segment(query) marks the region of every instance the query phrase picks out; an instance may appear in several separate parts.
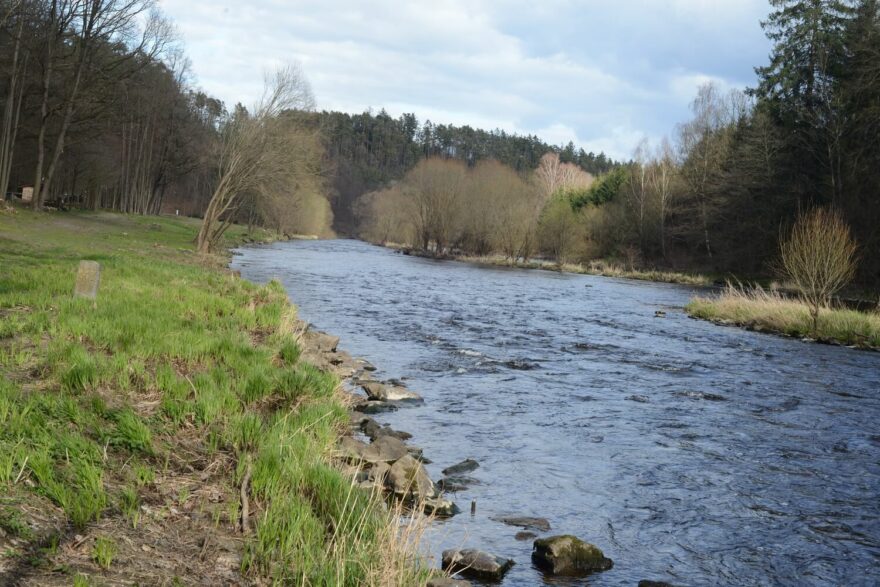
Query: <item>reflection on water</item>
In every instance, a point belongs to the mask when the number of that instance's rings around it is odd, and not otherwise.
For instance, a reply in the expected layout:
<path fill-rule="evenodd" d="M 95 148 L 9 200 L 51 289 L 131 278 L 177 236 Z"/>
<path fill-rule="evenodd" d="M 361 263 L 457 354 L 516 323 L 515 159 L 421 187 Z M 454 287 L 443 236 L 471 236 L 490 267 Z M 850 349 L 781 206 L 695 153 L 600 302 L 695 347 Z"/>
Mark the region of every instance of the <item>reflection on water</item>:
<path fill-rule="evenodd" d="M 503 585 L 535 585 L 542 580 L 529 561 L 531 543 L 514 540 L 517 530 L 489 519 L 506 513 L 548 517 L 555 533 L 571 533 L 598 545 L 616 562 L 613 570 L 590 577 L 589 586 L 634 585 L 641 579 L 666 580 L 678 585 L 864 585 L 880 583 L 880 354 L 805 343 L 689 320 L 680 309 L 690 296 L 689 288 L 538 271 L 492 269 L 407 257 L 354 241 L 287 242 L 239 250 L 233 264 L 247 278 L 261 282 L 276 277 L 283 283 L 305 319 L 342 337 L 342 347 L 378 365 L 378 377 L 400 377 L 426 397 L 426 405 L 380 416 L 380 420 L 414 435 L 412 443 L 424 448 L 432 478 L 439 479 L 441 469 L 469 457 L 482 464 L 472 475 L 481 483 L 453 496 L 464 511 L 476 499 L 477 515 L 465 513 L 439 525 L 430 536 L 431 553 L 466 543 L 517 560 Z M 653 317 L 658 308 L 669 312 L 666 318 Z"/>

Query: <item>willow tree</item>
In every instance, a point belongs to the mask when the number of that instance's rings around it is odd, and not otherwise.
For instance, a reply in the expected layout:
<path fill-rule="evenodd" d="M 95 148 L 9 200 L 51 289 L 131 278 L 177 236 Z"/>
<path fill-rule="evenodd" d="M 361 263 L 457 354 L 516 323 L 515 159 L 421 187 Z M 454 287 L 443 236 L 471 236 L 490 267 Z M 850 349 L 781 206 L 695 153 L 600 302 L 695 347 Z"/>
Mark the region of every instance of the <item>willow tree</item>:
<path fill-rule="evenodd" d="M 282 69 L 266 79 L 263 95 L 251 111 L 241 106 L 236 109 L 222 127 L 216 153 L 216 171 L 213 190 L 197 239 L 197 251 L 204 253 L 216 248 L 225 232 L 233 222 L 238 211 L 249 199 L 272 200 L 295 192 L 297 184 L 303 175 L 313 171 L 303 167 L 302 149 L 298 148 L 302 136 L 299 117 L 283 115 L 292 110 L 310 110 L 315 107 L 311 89 L 299 67 L 290 66 Z"/>

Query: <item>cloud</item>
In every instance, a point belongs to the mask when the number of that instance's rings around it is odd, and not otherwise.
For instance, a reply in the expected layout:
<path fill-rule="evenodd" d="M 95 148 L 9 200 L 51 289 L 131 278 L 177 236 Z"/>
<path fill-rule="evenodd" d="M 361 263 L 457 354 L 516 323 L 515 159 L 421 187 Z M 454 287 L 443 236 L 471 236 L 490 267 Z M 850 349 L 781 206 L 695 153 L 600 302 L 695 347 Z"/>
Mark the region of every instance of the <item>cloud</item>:
<path fill-rule="evenodd" d="M 573 141 L 583 147 L 626 158 L 642 136 L 658 137 L 672 129 L 675 123 L 687 116 L 687 106 L 701 81 L 712 80 L 733 88 L 751 83 L 752 67 L 763 61 L 768 48 L 757 23 L 767 10 L 764 0 L 620 0 L 610 3 L 587 0 L 548 0 L 538 3 L 521 0 L 434 0 L 430 2 L 395 0 L 346 0 L 292 3 L 281 0 L 194 2 L 186 0 L 162 0 L 162 5 L 182 30 L 199 84 L 228 103 L 250 103 L 260 94 L 264 70 L 293 59 L 301 62 L 313 86 L 320 107 L 354 112 L 385 107 L 391 114 L 414 111 L 420 119 L 537 134 L 552 143 Z"/>

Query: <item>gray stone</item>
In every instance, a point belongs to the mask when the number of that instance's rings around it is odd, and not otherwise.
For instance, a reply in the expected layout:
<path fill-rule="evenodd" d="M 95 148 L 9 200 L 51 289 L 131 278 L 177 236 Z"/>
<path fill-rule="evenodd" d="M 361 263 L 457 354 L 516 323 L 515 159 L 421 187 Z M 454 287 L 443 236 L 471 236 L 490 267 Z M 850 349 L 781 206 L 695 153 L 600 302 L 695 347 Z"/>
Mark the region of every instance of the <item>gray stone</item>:
<path fill-rule="evenodd" d="M 367 414 L 375 414 L 384 412 L 395 411 L 399 409 L 399 407 L 396 403 L 381 401 L 361 401 L 354 406 L 358 411 Z"/>
<path fill-rule="evenodd" d="M 437 482 L 438 487 L 445 492 L 457 492 L 466 490 L 473 485 L 477 485 L 481 484 L 480 481 L 472 477 L 460 475 L 456 475 L 454 476 L 444 477 Z"/>
<path fill-rule="evenodd" d="M 96 299 L 100 281 L 101 268 L 100 264 L 94 261 L 81 261 L 79 265 L 75 283 L 74 294 L 75 297 L 81 297 L 91 299 Z"/>
<path fill-rule="evenodd" d="M 418 394 L 400 386 L 391 386 L 381 383 L 373 381 L 368 381 L 361 384 L 361 386 L 371 401 L 423 401 L 423 398 Z"/>
<path fill-rule="evenodd" d="M 570 535 L 563 535 L 535 540 L 533 547 L 532 560 L 536 566 L 551 575 L 581 575 L 610 569 L 613 565 L 611 559 L 606 558 L 599 548 Z"/>
<path fill-rule="evenodd" d="M 434 515 L 438 517 L 445 518 L 451 517 L 457 514 L 461 511 L 454 502 L 441 498 L 428 498 L 424 500 L 424 512 L 429 515 Z"/>
<path fill-rule="evenodd" d="M 544 518 L 520 516 L 501 516 L 499 517 L 491 517 L 490 519 L 512 526 L 520 527 L 524 529 L 531 529 L 546 532 L 552 529 L 548 520 Z"/>
<path fill-rule="evenodd" d="M 339 450 L 339 456 L 350 462 L 363 462 L 368 463 L 393 462 L 408 454 L 406 445 L 398 439 L 391 437 L 383 437 L 369 445 L 351 437 L 345 437 L 340 441 Z"/>
<path fill-rule="evenodd" d="M 479 463 L 472 459 L 468 459 L 442 470 L 443 475 L 448 476 L 469 472 L 479 468 Z"/>
<path fill-rule="evenodd" d="M 405 443 L 399 439 L 392 436 L 381 436 L 370 445 L 375 448 L 378 452 L 381 460 L 385 462 L 394 462 L 409 454 L 409 449 Z"/>
<path fill-rule="evenodd" d="M 381 426 L 374 419 L 365 416 L 358 424 L 363 433 L 372 440 L 376 440 L 383 436 L 391 436 L 405 441 L 409 439 L 413 436 L 406 432 L 394 430 L 388 426 Z"/>
<path fill-rule="evenodd" d="M 436 495 L 436 490 L 422 463 L 407 454 L 393 464 L 387 476 L 387 484 L 398 497 L 416 500 L 431 498 Z"/>
<path fill-rule="evenodd" d="M 431 579 L 427 582 L 426 587 L 471 587 L 471 583 L 467 581 L 449 578 L 447 577 L 443 577 L 439 578 L 435 578 Z"/>
<path fill-rule="evenodd" d="M 306 345 L 317 350 L 317 351 L 327 353 L 332 353 L 336 352 L 340 338 L 320 331 L 310 329 L 303 336 Z"/>
<path fill-rule="evenodd" d="M 464 550 L 447 550 L 442 552 L 442 568 L 447 571 L 460 574 L 467 577 L 478 579 L 498 581 L 502 579 L 504 575 L 515 563 L 511 560 L 475 549 L 466 549 Z"/>
<path fill-rule="evenodd" d="M 514 538 L 518 541 L 522 541 L 533 540 L 539 536 L 533 532 L 529 531 L 520 531 L 515 534 Z"/>

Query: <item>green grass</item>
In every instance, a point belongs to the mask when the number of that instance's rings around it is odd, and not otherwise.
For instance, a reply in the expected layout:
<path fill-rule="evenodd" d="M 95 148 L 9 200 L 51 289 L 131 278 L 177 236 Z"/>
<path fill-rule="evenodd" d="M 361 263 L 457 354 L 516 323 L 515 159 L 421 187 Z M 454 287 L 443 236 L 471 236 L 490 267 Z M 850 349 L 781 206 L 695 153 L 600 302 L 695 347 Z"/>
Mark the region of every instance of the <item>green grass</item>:
<path fill-rule="evenodd" d="M 689 314 L 697 318 L 738 325 L 803 338 L 809 338 L 863 348 L 880 349 L 880 312 L 861 312 L 847 309 L 829 308 L 822 309 L 819 315 L 818 326 L 814 332 L 809 306 L 796 299 L 786 298 L 777 293 L 760 289 L 750 290 L 729 286 L 721 295 L 714 297 L 696 297 L 685 307 Z"/>
<path fill-rule="evenodd" d="M 96 539 L 93 549 L 93 559 L 98 566 L 105 570 L 109 570 L 116 555 L 117 549 L 116 543 L 112 538 L 103 536 Z"/>
<path fill-rule="evenodd" d="M 394 548 L 395 521 L 374 497 L 353 489 L 350 481 L 331 464 L 331 455 L 348 419 L 334 377 L 300 361 L 301 349 L 291 325 L 294 312 L 278 282 L 259 287 L 218 269 L 226 259 L 197 257 L 191 244 L 198 224 L 186 219 L 147 218 L 108 214 L 53 214 L 22 211 L 0 220 L 0 490 L 25 490 L 52 500 L 79 530 L 106 516 L 122 515 L 134 526 L 144 523 L 139 514 L 139 488 L 155 483 L 157 471 L 165 470 L 182 435 L 201 443 L 204 456 L 221 451 L 241 466 L 228 480 L 229 492 L 235 496 L 245 473 L 240 463 L 252 462 L 251 494 L 254 530 L 245 544 L 242 574 L 278 584 L 317 585 L 423 584 L 428 575 L 406 551 L 390 561 L 388 551 Z M 77 264 L 87 258 L 103 265 L 98 300 L 73 299 L 72 293 Z M 109 538 L 95 544 L 95 562 L 109 569 L 116 549 Z M 229 524 L 237 522 L 240 503 L 227 503 Z M 230 231 L 230 244 L 244 235 L 238 228 Z"/>

